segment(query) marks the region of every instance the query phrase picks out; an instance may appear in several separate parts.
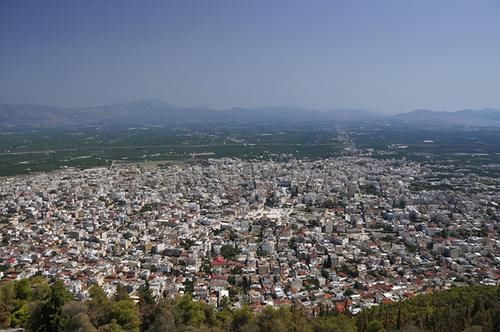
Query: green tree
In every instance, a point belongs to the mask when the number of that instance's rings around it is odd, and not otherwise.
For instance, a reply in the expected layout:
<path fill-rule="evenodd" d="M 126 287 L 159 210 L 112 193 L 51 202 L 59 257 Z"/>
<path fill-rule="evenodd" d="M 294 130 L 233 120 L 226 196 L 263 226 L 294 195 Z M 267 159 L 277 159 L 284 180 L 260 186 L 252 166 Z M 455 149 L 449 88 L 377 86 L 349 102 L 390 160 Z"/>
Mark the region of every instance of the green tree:
<path fill-rule="evenodd" d="M 266 331 L 273 332 L 288 331 L 293 329 L 293 317 L 291 312 L 289 308 L 285 307 L 281 307 L 277 309 L 270 307 L 266 307 L 258 317 L 257 321 L 260 331 Z"/>
<path fill-rule="evenodd" d="M 0 327 L 2 328 L 6 328 L 10 326 L 11 324 L 11 314 L 8 305 L 1 300 L 0 301 Z"/>
<path fill-rule="evenodd" d="M 16 309 L 14 308 L 15 301 L 15 293 L 14 283 L 8 283 L 1 286 L 0 289 L 0 327 L 5 328 L 9 327 L 11 324 L 11 311 Z"/>
<path fill-rule="evenodd" d="M 178 330 L 174 313 L 174 309 L 171 303 L 166 300 L 161 301 L 155 308 L 154 319 L 151 323 L 147 331 L 152 332 L 164 332 L 162 331 L 177 332 Z"/>
<path fill-rule="evenodd" d="M 176 321 L 185 326 L 191 326 L 197 328 L 201 327 L 205 320 L 205 313 L 199 302 L 193 301 L 190 294 L 185 295 L 176 301 L 175 305 L 176 313 Z"/>
<path fill-rule="evenodd" d="M 322 316 L 317 318 L 313 320 L 312 325 L 314 332 L 353 332 L 357 331 L 356 325 L 354 320 L 348 317 L 341 315 L 328 315 Z"/>
<path fill-rule="evenodd" d="M 116 289 L 116 291 L 114 297 L 114 301 L 130 300 L 130 297 L 127 288 L 123 284 L 119 283 L 118 282 Z"/>
<path fill-rule="evenodd" d="M 151 325 L 155 318 L 155 300 L 151 291 L 150 286 L 147 280 L 144 285 L 140 287 L 139 292 L 139 304 L 138 302 L 139 308 L 140 316 L 142 324 L 141 327 L 142 330 L 148 330 L 150 325 Z"/>
<path fill-rule="evenodd" d="M 14 327 L 25 327 L 28 322 L 30 318 L 30 309 L 28 303 L 23 303 L 17 310 L 11 314 L 11 321 L 10 325 Z"/>
<path fill-rule="evenodd" d="M 140 319 L 138 310 L 133 301 L 129 300 L 120 300 L 120 301 L 113 303 L 111 309 L 111 319 L 116 321 L 124 330 L 131 331 L 139 331 L 140 323 Z"/>
<path fill-rule="evenodd" d="M 192 294 L 194 290 L 194 284 L 193 280 L 186 278 L 183 284 L 184 288 L 185 295 L 186 294 Z"/>
<path fill-rule="evenodd" d="M 226 259 L 234 260 L 236 257 L 241 251 L 240 249 L 231 245 L 223 245 L 220 250 L 221 255 Z"/>
<path fill-rule="evenodd" d="M 52 332 L 63 331 L 64 325 L 65 324 L 64 317 L 62 313 L 62 309 L 65 304 L 72 300 L 72 295 L 66 288 L 64 284 L 61 280 L 58 280 L 50 286 L 50 295 L 47 301 L 42 302 L 40 305 L 39 315 L 39 320 L 35 320 L 38 325 L 31 326 L 31 330 L 36 331 Z"/>
<path fill-rule="evenodd" d="M 251 325 L 252 322 L 253 324 L 254 317 L 249 307 L 248 306 L 244 306 L 240 309 L 235 310 L 233 314 L 231 326 L 233 331 L 239 332 L 244 330 L 244 327 Z"/>
<path fill-rule="evenodd" d="M 311 331 L 310 323 L 304 311 L 300 308 L 294 305 L 289 308 L 291 314 L 292 320 L 292 326 L 290 326 L 290 330 L 296 332 L 300 332 Z"/>
<path fill-rule="evenodd" d="M 32 290 L 31 295 L 32 293 L 32 300 L 35 301 L 42 301 L 46 299 L 50 296 L 51 290 L 46 278 L 45 278 L 41 276 L 36 276 L 30 279 L 30 285 Z"/>
<path fill-rule="evenodd" d="M 64 330 L 68 332 L 72 331 L 89 332 L 94 332 L 98 330 L 93 326 L 87 313 L 88 311 L 88 307 L 86 303 L 78 301 L 71 301 L 63 306 L 62 312 L 64 317 L 65 323 Z"/>
<path fill-rule="evenodd" d="M 101 332 L 124 332 L 124 331 L 121 327 L 117 322 L 117 321 L 113 319 L 109 323 L 99 327 L 98 331 Z"/>
<path fill-rule="evenodd" d="M 16 299 L 20 300 L 27 301 L 31 300 L 32 292 L 31 284 L 29 279 L 24 279 L 14 282 L 15 294 Z"/>
<path fill-rule="evenodd" d="M 217 325 L 218 325 L 225 331 L 230 331 L 231 329 L 232 324 L 233 320 L 233 314 L 229 306 L 228 306 L 224 304 L 220 306 L 222 306 L 222 310 L 216 313 L 216 317 Z M 224 301 L 228 298 L 223 298 Z"/>
<path fill-rule="evenodd" d="M 79 313 L 74 316 L 66 323 L 65 330 L 67 332 L 72 332 L 76 331 L 81 332 L 96 332 L 97 330 L 92 324 L 89 317 L 86 313 Z"/>
<path fill-rule="evenodd" d="M 110 319 L 111 303 L 109 299 L 102 288 L 98 285 L 94 285 L 89 289 L 90 299 L 88 305 L 89 309 L 88 311 L 90 319 L 94 326 L 102 326 L 109 323 Z"/>
<path fill-rule="evenodd" d="M 387 330 L 384 327 L 384 325 L 381 321 L 377 320 L 374 320 L 368 323 L 368 332 L 383 332 Z"/>

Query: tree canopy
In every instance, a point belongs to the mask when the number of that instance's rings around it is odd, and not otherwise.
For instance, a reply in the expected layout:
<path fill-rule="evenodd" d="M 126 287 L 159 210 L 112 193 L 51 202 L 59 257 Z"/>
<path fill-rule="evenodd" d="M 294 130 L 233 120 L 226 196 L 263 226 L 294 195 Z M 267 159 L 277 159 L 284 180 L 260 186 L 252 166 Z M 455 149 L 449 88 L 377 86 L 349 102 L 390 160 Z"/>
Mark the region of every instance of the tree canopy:
<path fill-rule="evenodd" d="M 219 309 L 204 302 L 193 300 L 189 294 L 175 299 L 154 299 L 147 282 L 136 293 L 139 298 L 137 303 L 132 300 L 125 287 L 119 285 L 114 296 L 108 297 L 102 288 L 95 284 L 89 290 L 90 299 L 83 301 L 76 301 L 61 280 L 50 283 L 43 277 L 34 278 L 4 283 L 0 288 L 0 328 L 24 328 L 30 331 L 77 331 L 88 332 L 111 331 L 170 331 L 175 332 L 194 331 L 275 332 L 288 331 L 292 332 L 411 331 L 497 331 L 500 324 L 500 287 L 488 286 L 474 286 L 452 289 L 419 296 L 395 303 L 377 306 L 364 310 L 355 317 L 331 311 L 322 311 L 318 318 L 308 314 L 299 304 L 288 306 L 272 307 L 268 306 L 254 312 L 247 306 L 235 309 L 222 300 Z"/>

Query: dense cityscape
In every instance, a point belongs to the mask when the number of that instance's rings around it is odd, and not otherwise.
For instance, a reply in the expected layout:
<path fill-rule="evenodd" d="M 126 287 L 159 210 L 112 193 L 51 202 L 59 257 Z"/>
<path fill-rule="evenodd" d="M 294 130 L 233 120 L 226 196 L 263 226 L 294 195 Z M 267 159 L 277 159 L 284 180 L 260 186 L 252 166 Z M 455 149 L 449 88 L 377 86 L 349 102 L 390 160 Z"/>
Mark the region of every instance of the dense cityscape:
<path fill-rule="evenodd" d="M 40 275 L 63 281 L 77 299 L 88 299 L 88 288 L 97 284 L 111 297 L 119 286 L 125 286 L 133 299 L 137 297 L 137 292 L 147 281 L 156 299 L 173 298 L 180 294 L 191 294 L 194 299 L 218 306 L 229 303 L 234 309 L 249 305 L 252 310 L 259 311 L 265 306 L 299 305 L 313 315 L 319 313 L 320 308 L 355 314 L 366 308 L 412 297 L 420 293 L 474 284 L 498 285 L 500 257 L 498 230 L 500 217 L 498 179 L 472 175 L 438 180 L 427 165 L 401 160 L 385 160 L 364 156 L 347 156 L 313 161 L 283 158 L 279 161 L 249 161 L 228 158 L 203 160 L 185 163 L 122 165 L 84 170 L 70 169 L 37 174 L 3 178 L 0 184 L 2 278 L 14 280 Z M 454 186 L 454 191 L 439 188 Z M 421 188 L 426 182 L 428 189 Z"/>
<path fill-rule="evenodd" d="M 405 1 L 308 1 L 62 0 L 0 0 L 0 332 L 500 332 L 500 93 L 500 19 L 500 1 L 433 0 Z"/>

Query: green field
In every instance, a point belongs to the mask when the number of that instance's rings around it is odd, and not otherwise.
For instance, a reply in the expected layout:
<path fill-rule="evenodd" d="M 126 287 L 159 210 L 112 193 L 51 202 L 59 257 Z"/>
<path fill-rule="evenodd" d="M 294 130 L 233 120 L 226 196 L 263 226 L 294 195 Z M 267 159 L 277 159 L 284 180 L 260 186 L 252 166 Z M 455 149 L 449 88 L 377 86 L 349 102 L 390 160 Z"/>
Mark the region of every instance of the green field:
<path fill-rule="evenodd" d="M 181 128 L 177 129 L 153 128 L 132 128 L 128 129 L 89 129 L 76 131 L 52 130 L 23 131 L 0 134 L 0 176 L 11 175 L 59 169 L 65 167 L 79 167 L 84 168 L 110 165 L 113 161 L 130 162 L 188 160 L 212 157 L 265 158 L 276 158 L 283 154 L 292 155 L 297 158 L 324 158 L 338 155 L 343 151 L 344 143 L 338 140 L 338 131 L 334 129 L 315 130 L 307 129 L 229 128 L 218 129 L 204 128 Z"/>
<path fill-rule="evenodd" d="M 440 167 L 444 166 L 477 174 L 496 177 L 500 176 L 500 129 L 433 129 L 391 126 L 376 127 L 356 126 L 340 129 L 331 124 L 284 125 L 269 124 L 252 127 L 232 127 L 190 126 L 175 128 L 121 128 L 107 129 L 91 128 L 74 130 L 30 130 L 0 133 L 0 176 L 55 170 L 65 167 L 79 167 L 84 168 L 109 165 L 114 161 L 127 162 L 162 161 L 172 161 L 227 157 L 272 159 L 287 157 L 317 159 L 337 156 L 342 154 L 364 152 L 373 149 L 374 158 L 402 158 Z M 358 148 L 351 151 L 345 148 Z"/>

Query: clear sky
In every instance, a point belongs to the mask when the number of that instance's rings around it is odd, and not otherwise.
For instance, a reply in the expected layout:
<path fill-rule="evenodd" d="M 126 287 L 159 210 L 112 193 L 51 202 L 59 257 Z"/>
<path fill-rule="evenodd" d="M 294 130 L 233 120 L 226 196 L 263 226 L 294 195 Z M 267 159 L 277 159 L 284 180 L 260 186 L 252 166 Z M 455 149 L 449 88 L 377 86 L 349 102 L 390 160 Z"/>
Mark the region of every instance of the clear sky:
<path fill-rule="evenodd" d="M 306 0 L 301 1 L 245 0 L 154 1 L 102 0 L 0 0 L 0 103 L 35 103 L 60 106 L 88 106 L 150 98 L 160 99 L 183 106 L 206 105 L 216 108 L 274 106 L 294 106 L 327 109 L 349 107 L 392 113 L 422 108 L 441 110 L 493 107 L 500 108 L 500 1 L 472 0 L 368 0 L 364 1 Z"/>

